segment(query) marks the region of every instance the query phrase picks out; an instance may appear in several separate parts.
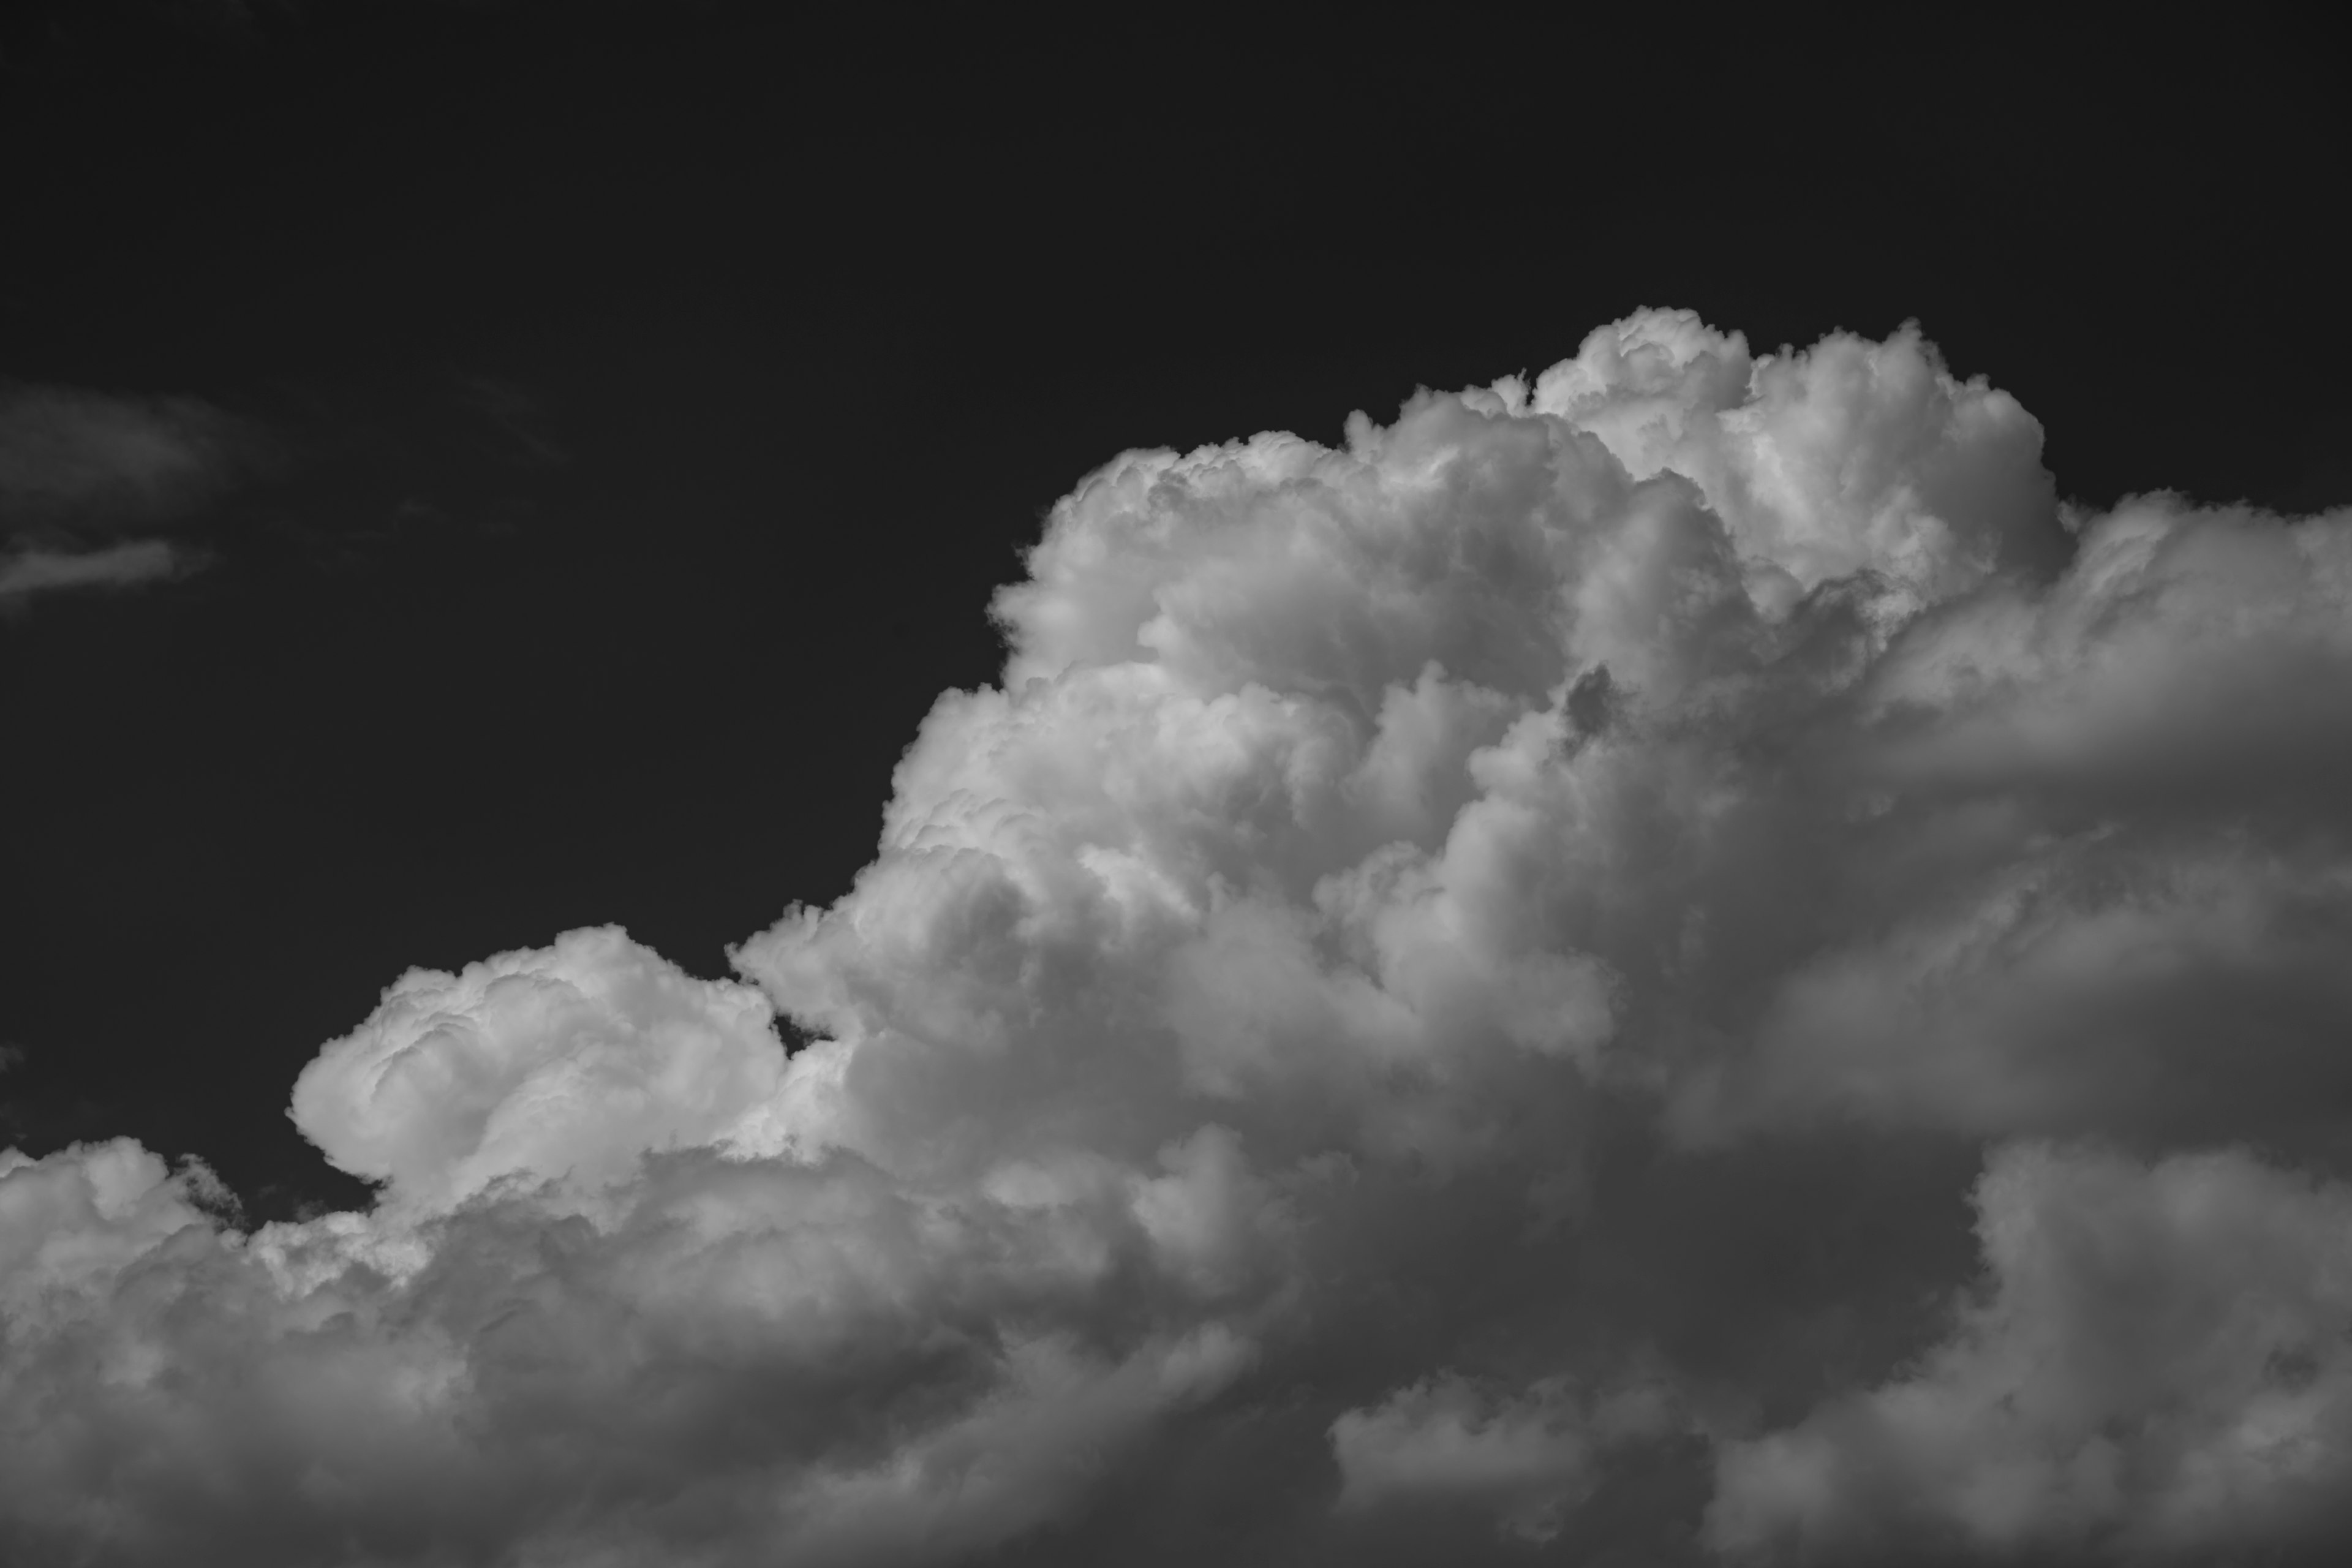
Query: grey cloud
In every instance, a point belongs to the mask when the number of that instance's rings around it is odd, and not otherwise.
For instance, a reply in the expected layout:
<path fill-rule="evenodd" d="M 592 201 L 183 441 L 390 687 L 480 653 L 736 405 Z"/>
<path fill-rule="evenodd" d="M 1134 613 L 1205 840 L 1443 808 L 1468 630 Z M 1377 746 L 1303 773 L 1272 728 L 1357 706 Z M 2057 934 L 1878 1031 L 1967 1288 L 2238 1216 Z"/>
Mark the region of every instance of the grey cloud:
<path fill-rule="evenodd" d="M 1449 1498 L 1475 1501 L 1496 1514 L 1504 1533 L 1538 1544 L 1558 1537 L 1566 1513 L 1591 1489 L 1594 1455 L 1606 1446 L 1669 1434 L 1678 1424 L 1669 1392 L 1637 1383 L 1584 1399 L 1554 1379 L 1500 1399 L 1450 1373 L 1414 1384 L 1371 1407 L 1345 1411 L 1331 1426 L 1331 1440 L 1342 1480 L 1338 1507 L 1344 1511 L 1370 1510 L 1391 1500 L 1412 1502 Z"/>
<path fill-rule="evenodd" d="M 169 523 L 204 504 L 226 488 L 252 453 L 256 435 L 244 423 L 197 398 L 112 395 L 82 389 L 0 383 L 0 531 L 17 531 L 47 525 L 111 532 Z"/>
<path fill-rule="evenodd" d="M 1904 1377 L 1828 1404 L 1789 1430 L 1727 1446 L 1708 1530 L 1718 1543 L 1735 1550 L 1791 1541 L 1813 1557 L 1873 1560 L 1890 1548 L 2200 1561 L 2260 1549 L 2320 1562 L 2347 1525 L 2346 1488 L 2352 1466 L 2352 1186 L 2298 1178 L 2235 1151 L 2173 1157 L 2150 1166 L 2095 1151 L 2015 1144 L 1995 1152 L 1975 1194 L 1987 1289 L 1957 1303 L 1955 1330 Z"/>
<path fill-rule="evenodd" d="M 0 607 L 44 592 L 82 588 L 119 588 L 169 579 L 197 567 L 205 557 L 170 541 L 142 539 L 79 552 L 28 548 L 0 552 Z"/>
<path fill-rule="evenodd" d="M 210 559 L 204 549 L 174 539 L 122 537 L 184 523 L 238 480 L 262 452 L 260 435 L 249 425 L 194 398 L 122 396 L 74 388 L 0 382 L 0 607 L 21 606 L 37 595 L 79 589 L 118 588 L 163 581 L 200 569 Z"/>
<path fill-rule="evenodd" d="M 297 1082 L 290 1114 L 332 1163 L 381 1184 L 371 1210 L 241 1232 L 188 1169 L 119 1142 L 0 1167 L 0 1543 L 35 1557 L 513 1563 L 1507 1560 L 1531 1552 L 1647 1562 L 1874 1552 L 1916 1535 L 1955 1556 L 2078 1550 L 2120 1560 L 2315 1542 L 2339 1522 L 2309 1500 L 2337 1477 L 2344 1146 L 2327 1111 L 2343 1089 L 2346 689 L 2352 517 L 2285 521 L 2147 497 L 2096 517 L 2061 514 L 2034 420 L 2005 393 L 1950 375 L 1917 330 L 1763 356 L 1684 312 L 1643 311 L 1538 377 L 1415 401 L 1332 449 L 1286 435 L 1115 458 L 1064 499 L 995 613 L 1011 646 L 1001 684 L 941 696 L 900 763 L 876 858 L 830 909 L 796 907 L 734 951 L 740 980 L 698 979 L 610 929 L 399 982 Z"/>

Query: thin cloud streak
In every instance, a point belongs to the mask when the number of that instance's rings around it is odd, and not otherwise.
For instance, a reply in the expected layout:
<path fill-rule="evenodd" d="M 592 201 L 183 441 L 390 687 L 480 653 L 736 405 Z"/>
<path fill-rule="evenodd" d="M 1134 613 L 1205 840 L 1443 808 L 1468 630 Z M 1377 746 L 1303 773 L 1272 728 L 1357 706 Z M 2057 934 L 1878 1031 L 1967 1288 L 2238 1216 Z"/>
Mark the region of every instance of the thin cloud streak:
<path fill-rule="evenodd" d="M 0 555 L 0 605 L 27 599 L 37 594 L 72 589 L 121 588 L 168 579 L 196 569 L 203 558 L 168 541 L 141 539 L 82 552 L 21 548 Z"/>

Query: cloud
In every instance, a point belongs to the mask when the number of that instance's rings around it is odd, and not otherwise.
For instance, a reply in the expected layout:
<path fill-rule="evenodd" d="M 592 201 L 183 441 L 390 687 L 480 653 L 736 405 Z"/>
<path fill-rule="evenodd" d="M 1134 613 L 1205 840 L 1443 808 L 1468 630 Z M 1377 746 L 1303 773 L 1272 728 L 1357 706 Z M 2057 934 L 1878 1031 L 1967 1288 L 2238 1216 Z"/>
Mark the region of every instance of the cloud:
<path fill-rule="evenodd" d="M 296 1083 L 291 1115 L 333 1164 L 380 1184 L 371 1210 L 244 1231 L 204 1175 L 127 1144 L 75 1146 L 0 1171 L 0 1555 L 431 1563 L 1506 1559 L 1530 1550 L 1647 1562 L 1853 1550 L 1940 1530 L 1953 1552 L 2249 1551 L 2335 1528 L 2302 1500 L 2333 1473 L 2342 1058 L 2352 517 L 2287 520 L 2147 496 L 2095 517 L 2059 506 L 2032 417 L 1989 384 L 1953 377 L 1917 330 L 1762 355 L 1685 312 L 1645 311 L 1538 377 L 1415 400 L 1330 448 L 1286 435 L 1116 458 L 1066 497 L 994 613 L 1010 646 L 1001 683 L 940 697 L 899 764 L 875 859 L 831 908 L 795 907 L 734 951 L 739 980 L 692 977 L 611 928 L 398 983 Z"/>
<path fill-rule="evenodd" d="M 228 484 L 249 454 L 253 436 L 241 421 L 194 398 L 119 396 L 68 387 L 0 383 L 0 529 L 12 531 L 44 524 L 83 527 L 110 531 L 171 522 L 215 497 Z"/>
<path fill-rule="evenodd" d="M 1685 1101 L 1693 1124 L 1802 1116 L 1824 1108 L 1973 1132 L 2099 1132 L 2133 1137 L 2324 1136 L 2315 1116 L 2347 1086 L 2339 1055 L 2315 1047 L 2352 1024 L 2352 1003 L 2336 958 L 2352 906 L 2341 801 L 2351 779 L 2352 521 L 2341 514 L 2295 524 L 2157 497 L 2086 523 L 2073 568 L 2053 584 L 1989 588 L 1920 618 L 1876 661 L 1831 763 L 1860 821 L 1820 833 L 1818 852 L 1856 868 L 1843 899 L 1822 908 L 1828 940 L 1778 978 L 1748 1056 Z"/>
<path fill-rule="evenodd" d="M 135 1143 L 82 1146 L 0 1167 L 0 1264 L 11 1340 L 0 1373 L 0 1542 L 29 1559 L 91 1547 L 122 1561 L 181 1560 L 194 1542 L 251 1561 L 502 1559 L 696 1563 L 915 1561 L 1010 1538 L 1064 1510 L 1160 1420 L 1220 1390 L 1253 1363 L 1251 1248 L 1278 1223 L 1224 1136 L 1210 1129 L 1131 1172 L 1085 1160 L 1000 1171 L 993 1194 L 902 1182 L 852 1154 L 791 1148 L 793 1113 L 823 1070 L 786 1063 L 762 1000 L 743 987 L 692 980 L 610 930 L 445 974 L 408 975 L 362 1029 L 327 1048 L 297 1087 L 296 1119 L 341 1165 L 386 1183 L 377 1209 L 238 1234 L 205 1206 L 216 1192 L 199 1167 L 175 1174 Z M 591 1473 L 607 1502 L 582 1519 L 575 1488 Z"/>
<path fill-rule="evenodd" d="M 33 548 L 0 552 L 0 607 L 41 592 L 70 588 L 122 587 L 168 579 L 194 568 L 203 557 L 165 541 L 143 539 L 82 552 L 65 552 Z"/>
<path fill-rule="evenodd" d="M 515 1178 L 591 1189 L 630 1175 L 646 1154 L 663 1148 L 707 1146 L 725 1141 L 746 1106 L 772 1100 L 785 1067 L 766 999 L 746 986 L 694 980 L 611 929 L 572 931 L 547 951 L 505 954 L 455 975 L 417 970 L 390 988 L 376 1013 L 356 1033 L 326 1046 L 296 1082 L 291 1117 L 339 1169 L 385 1184 L 387 1201 L 403 1208 L 440 1211 Z"/>
<path fill-rule="evenodd" d="M 1375 1408 L 1347 1411 L 1333 1423 L 1330 1437 L 1342 1480 L 1339 1506 L 1344 1511 L 1370 1510 L 1390 1500 L 1454 1499 L 1482 1503 L 1497 1513 L 1505 1533 L 1540 1544 L 1559 1535 L 1564 1512 L 1581 1500 L 1591 1485 L 1594 1452 L 1605 1444 L 1663 1435 L 1675 1425 L 1670 1402 L 1659 1389 L 1633 1384 L 1585 1406 L 1552 1379 L 1517 1397 L 1497 1399 L 1456 1377 L 1440 1376 L 1399 1391 Z"/>
<path fill-rule="evenodd" d="M 143 398 L 110 395 L 72 388 L 0 382 L 0 610 L 25 605 L 34 595 L 80 588 L 121 587 L 161 581 L 202 568 L 208 557 L 202 549 L 160 538 L 121 539 L 122 533 L 183 523 L 231 486 L 258 451 L 258 436 L 246 424 L 193 397 Z"/>
<path fill-rule="evenodd" d="M 1960 1301 L 1955 1331 L 1904 1378 L 1825 1405 L 1793 1428 L 1726 1447 L 1709 1529 L 1717 1542 L 1737 1549 L 1792 1538 L 1816 1559 L 1874 1560 L 1894 1542 L 1926 1551 L 1938 1539 L 1999 1554 L 2037 1548 L 2067 1554 L 2198 1561 L 2263 1548 L 2319 1552 L 2346 1528 L 2352 1439 L 2352 1185 L 2295 1177 L 2235 1150 L 2175 1157 L 2149 1166 L 2099 1152 L 2030 1144 L 2004 1146 L 1992 1156 L 1975 1196 L 1988 1278 L 1982 1296 Z"/>

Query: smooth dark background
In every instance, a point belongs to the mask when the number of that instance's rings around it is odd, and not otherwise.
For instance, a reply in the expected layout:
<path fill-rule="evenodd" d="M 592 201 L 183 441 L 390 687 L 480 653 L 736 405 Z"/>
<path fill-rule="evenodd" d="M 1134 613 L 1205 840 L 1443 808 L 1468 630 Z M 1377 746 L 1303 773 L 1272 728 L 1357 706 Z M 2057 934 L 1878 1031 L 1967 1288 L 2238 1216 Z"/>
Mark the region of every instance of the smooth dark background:
<path fill-rule="evenodd" d="M 2077 36 L 1952 12 L 1936 37 L 1721 30 L 1702 8 L 1626 20 L 1341 14 L 1285 34 L 1178 10 L 1079 33 L 1003 30 L 992 12 L 896 12 L 866 32 L 729 4 L 52 4 L 0 31 L 0 377 L 215 402 L 259 432 L 240 483 L 179 531 L 215 560 L 188 580 L 121 595 L 48 594 L 0 627 L 0 1039 L 25 1056 L 0 1081 L 0 1139 L 36 1152 L 118 1132 L 210 1160 L 261 1218 L 363 1194 L 323 1166 L 282 1115 L 294 1074 L 409 965 L 448 966 L 609 920 L 703 974 L 791 901 L 837 897 L 869 854 L 893 764 L 937 692 L 991 679 L 1001 654 L 983 607 L 1055 497 L 1123 447 L 1194 445 L 1276 426 L 1334 440 L 1347 413 L 1549 364 L 1637 305 L 1689 305 L 1759 349 L 1919 319 L 1961 374 L 1986 374 L 2042 418 L 2062 491 L 2095 504 L 2155 487 L 2302 510 L 2352 501 L 2341 221 L 2348 138 L 2341 57 L 2315 26 L 2244 10 L 2165 33 Z"/>

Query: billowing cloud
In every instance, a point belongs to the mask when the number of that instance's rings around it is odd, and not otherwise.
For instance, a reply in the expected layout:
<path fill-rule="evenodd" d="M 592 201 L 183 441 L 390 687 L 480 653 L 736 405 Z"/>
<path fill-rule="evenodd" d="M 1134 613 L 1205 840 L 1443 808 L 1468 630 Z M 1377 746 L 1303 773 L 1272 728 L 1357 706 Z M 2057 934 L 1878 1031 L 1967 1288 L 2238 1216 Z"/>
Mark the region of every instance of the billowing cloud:
<path fill-rule="evenodd" d="M 385 1184 L 387 1202 L 407 1209 L 445 1210 L 506 1180 L 592 1189 L 631 1174 L 646 1153 L 667 1147 L 700 1148 L 722 1142 L 748 1108 L 772 1100 L 785 1064 L 765 998 L 747 986 L 692 979 L 614 930 L 573 931 L 545 952 L 506 954 L 454 975 L 415 971 L 391 988 L 374 1016 L 353 1035 L 329 1044 L 296 1082 L 291 1116 L 340 1169 Z"/>
<path fill-rule="evenodd" d="M 2326 1107 L 2352 1087 L 2341 1053 L 2315 1047 L 2352 1026 L 2352 999 L 2339 958 L 2352 917 L 2342 800 L 2352 777 L 2352 528 L 2341 515 L 2290 525 L 2235 510 L 2200 512 L 2159 497 L 2085 523 L 2073 568 L 2053 585 L 1988 588 L 1916 621 L 1863 681 L 1835 773 L 1861 816 L 1838 837 L 1877 849 L 1873 865 L 1849 848 L 1841 859 L 1859 871 L 1824 943 L 1780 976 L 1744 1058 L 1685 1102 L 1696 1121 L 1772 1120 L 1825 1108 L 1974 1132 L 2104 1132 L 2133 1137 L 2327 1136 Z"/>
<path fill-rule="evenodd" d="M 1537 1550 L 1650 1562 L 1881 1551 L 1887 1541 L 2148 1557 L 2309 1542 L 2332 1530 L 2340 1310 L 2345 898 L 2352 517 L 2286 521 L 2152 496 L 2095 517 L 2059 507 L 2031 416 L 1987 383 L 1954 378 L 1916 331 L 1762 356 L 1683 312 L 1643 312 L 1537 378 L 1415 401 L 1333 449 L 1288 436 L 1116 458 L 1064 499 L 995 613 L 1011 647 L 999 685 L 940 698 L 900 763 L 876 858 L 830 909 L 794 908 L 735 950 L 739 981 L 695 978 L 610 929 L 399 983 L 295 1085 L 292 1117 L 334 1165 L 381 1184 L 372 1210 L 244 1231 L 209 1178 L 126 1144 L 79 1146 L 0 1169 L 0 1552 L 94 1560 L 527 1563 L 1501 1560 Z"/>

